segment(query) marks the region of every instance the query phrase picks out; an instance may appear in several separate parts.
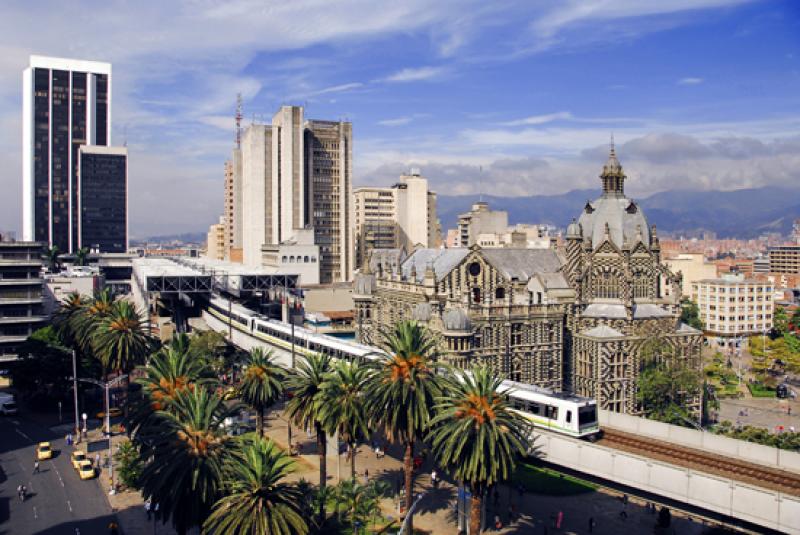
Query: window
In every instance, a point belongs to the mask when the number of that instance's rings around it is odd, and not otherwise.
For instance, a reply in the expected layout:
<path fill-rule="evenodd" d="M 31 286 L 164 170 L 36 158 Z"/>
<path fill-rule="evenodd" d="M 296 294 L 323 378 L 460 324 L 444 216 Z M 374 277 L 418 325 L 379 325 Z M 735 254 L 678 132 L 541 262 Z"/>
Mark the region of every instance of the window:
<path fill-rule="evenodd" d="M 476 287 L 472 289 L 472 293 L 473 303 L 478 304 L 480 304 L 481 300 L 481 289 Z"/>
<path fill-rule="evenodd" d="M 308 263 L 309 261 L 309 256 L 304 256 L 304 263 Z"/>
<path fill-rule="evenodd" d="M 567 410 L 566 413 L 566 421 L 567 423 L 571 423 L 572 417 L 572 412 L 571 410 Z"/>
<path fill-rule="evenodd" d="M 468 267 L 469 274 L 476 277 L 480 274 L 481 270 L 481 266 L 480 263 L 476 262 L 472 262 Z"/>
<path fill-rule="evenodd" d="M 505 289 L 501 287 L 498 287 L 495 291 L 495 298 L 498 299 L 504 299 L 505 297 Z"/>

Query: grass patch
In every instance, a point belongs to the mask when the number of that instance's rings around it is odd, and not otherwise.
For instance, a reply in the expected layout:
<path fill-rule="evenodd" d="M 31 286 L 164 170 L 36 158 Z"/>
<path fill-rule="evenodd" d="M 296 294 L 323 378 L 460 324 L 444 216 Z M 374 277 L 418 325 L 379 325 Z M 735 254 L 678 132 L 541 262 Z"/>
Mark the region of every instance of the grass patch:
<path fill-rule="evenodd" d="M 774 398 L 776 394 L 776 390 L 768 387 L 760 383 L 748 383 L 747 386 L 752 396 L 756 398 Z"/>
<path fill-rule="evenodd" d="M 592 483 L 550 469 L 537 466 L 527 463 L 521 463 L 517 468 L 514 478 L 515 484 L 523 484 L 528 491 L 538 494 L 557 496 L 569 496 L 593 492 L 597 490 L 598 486 Z"/>

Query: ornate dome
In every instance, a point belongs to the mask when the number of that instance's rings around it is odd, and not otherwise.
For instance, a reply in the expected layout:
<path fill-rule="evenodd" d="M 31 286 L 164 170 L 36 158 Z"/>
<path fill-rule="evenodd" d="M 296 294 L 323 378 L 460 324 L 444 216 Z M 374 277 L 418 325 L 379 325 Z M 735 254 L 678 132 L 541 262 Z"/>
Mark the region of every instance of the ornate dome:
<path fill-rule="evenodd" d="M 427 322 L 431 317 L 432 311 L 430 303 L 417 303 L 412 311 L 412 319 L 416 321 L 420 321 Z"/>
<path fill-rule="evenodd" d="M 616 246 L 621 248 L 626 244 L 634 244 L 640 240 L 649 248 L 651 240 L 650 228 L 640 207 L 633 201 L 624 195 L 624 181 L 626 177 L 616 155 L 612 140 L 609 158 L 604 167 L 600 177 L 603 183 L 603 195 L 594 201 L 587 203 L 578 220 L 582 236 L 591 240 L 594 249 L 606 239 L 606 231 L 611 240 Z M 574 230 L 573 225 L 569 228 Z"/>
<path fill-rule="evenodd" d="M 472 328 L 472 323 L 468 315 L 464 309 L 458 307 L 446 310 L 442 319 L 445 331 L 469 332 Z"/>
<path fill-rule="evenodd" d="M 579 225 L 574 217 L 572 223 L 567 227 L 567 231 L 566 238 L 578 238 L 582 237 L 581 228 L 580 223 Z"/>
<path fill-rule="evenodd" d="M 375 276 L 370 273 L 357 274 L 354 283 L 354 293 L 357 295 L 366 295 L 364 296 L 372 295 L 375 285 Z"/>

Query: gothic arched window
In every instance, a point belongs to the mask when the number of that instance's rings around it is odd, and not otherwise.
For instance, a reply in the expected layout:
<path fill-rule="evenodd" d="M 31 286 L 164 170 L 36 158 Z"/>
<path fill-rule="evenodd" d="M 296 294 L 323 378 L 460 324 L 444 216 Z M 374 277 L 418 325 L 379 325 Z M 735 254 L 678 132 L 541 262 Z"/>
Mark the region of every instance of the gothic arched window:
<path fill-rule="evenodd" d="M 595 279 L 595 289 L 594 293 L 597 298 L 619 298 L 619 279 L 615 272 L 603 271 L 596 274 Z"/>
<path fill-rule="evenodd" d="M 639 270 L 633 273 L 633 298 L 645 298 L 649 297 L 650 284 L 648 274 L 645 270 Z"/>

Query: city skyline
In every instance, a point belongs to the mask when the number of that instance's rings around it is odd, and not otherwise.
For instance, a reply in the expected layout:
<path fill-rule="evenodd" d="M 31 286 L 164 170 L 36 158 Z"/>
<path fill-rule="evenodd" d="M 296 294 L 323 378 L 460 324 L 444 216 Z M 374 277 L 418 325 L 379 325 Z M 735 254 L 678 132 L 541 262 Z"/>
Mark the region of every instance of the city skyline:
<path fill-rule="evenodd" d="M 245 123 L 266 119 L 280 103 L 305 105 L 309 116 L 352 120 L 354 127 L 354 186 L 386 184 L 412 165 L 420 167 L 436 192 L 478 193 L 480 168 L 493 193 L 511 195 L 561 192 L 595 185 L 597 156 L 605 152 L 611 131 L 631 173 L 630 195 L 639 196 L 669 188 L 728 189 L 765 185 L 788 185 L 797 181 L 798 137 L 797 9 L 788 2 L 706 0 L 654 6 L 628 2 L 542 4 L 462 7 L 446 2 L 433 8 L 406 4 L 382 10 L 354 3 L 323 15 L 307 4 L 257 9 L 247 2 L 156 10 L 145 6 L 133 14 L 123 5 L 91 12 L 98 32 L 78 36 L 65 48 L 62 39 L 75 33 L 48 13 L 45 3 L 29 9 L 20 3 L 5 7 L 7 27 L 0 42 L 5 58 L 0 67 L 0 114 L 4 195 L 0 203 L 0 228 L 21 232 L 20 74 L 32 53 L 112 62 L 115 75 L 114 143 L 127 142 L 130 151 L 131 237 L 171 231 L 203 231 L 222 210 L 223 163 L 232 148 L 236 92 L 243 94 Z"/>

